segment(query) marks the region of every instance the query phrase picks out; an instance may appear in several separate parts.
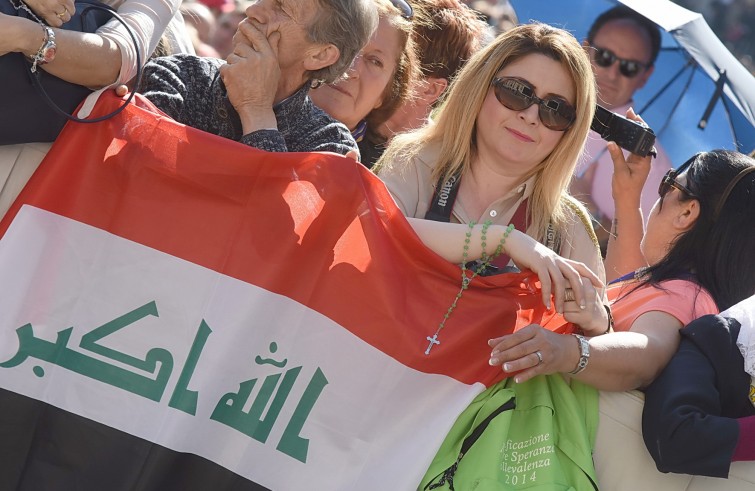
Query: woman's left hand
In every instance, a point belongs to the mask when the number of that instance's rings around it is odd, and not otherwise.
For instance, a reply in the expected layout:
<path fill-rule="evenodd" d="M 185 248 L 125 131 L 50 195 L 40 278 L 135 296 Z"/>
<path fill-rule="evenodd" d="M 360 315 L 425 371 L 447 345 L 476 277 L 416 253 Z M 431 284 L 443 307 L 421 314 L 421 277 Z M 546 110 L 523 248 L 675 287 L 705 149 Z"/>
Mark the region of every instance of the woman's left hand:
<path fill-rule="evenodd" d="M 565 292 L 567 287 L 572 288 L 577 305 L 587 305 L 584 295 L 586 284 L 592 284 L 595 289 L 602 289 L 604 285 L 600 279 L 583 263 L 563 258 L 553 251 L 524 233 L 514 229 L 504 243 L 504 250 L 513 260 L 519 269 L 529 269 L 537 275 L 540 281 L 544 304 L 550 309 L 550 299 L 552 293 L 555 303 L 556 311 L 564 314 Z"/>
<path fill-rule="evenodd" d="M 52 27 L 61 27 L 64 23 L 68 22 L 75 11 L 75 7 L 74 0 L 23 0 L 34 13 L 44 19 L 46 23 Z"/>
<path fill-rule="evenodd" d="M 610 322 L 607 309 L 603 302 L 603 294 L 591 284 L 585 282 L 583 285 L 582 297 L 584 302 L 584 308 L 577 304 L 576 295 L 572 294 L 573 300 L 569 298 L 565 301 L 563 315 L 566 320 L 580 327 L 586 336 L 594 336 L 603 334 L 608 331 Z"/>
<path fill-rule="evenodd" d="M 538 375 L 568 372 L 573 370 L 579 361 L 579 350 L 578 341 L 574 336 L 555 333 L 535 324 L 531 324 L 514 333 L 497 338 L 489 340 L 488 344 L 492 349 L 489 364 L 493 366 L 501 365 L 504 372 L 510 373 L 519 372 L 514 376 L 515 383 L 522 383 Z"/>

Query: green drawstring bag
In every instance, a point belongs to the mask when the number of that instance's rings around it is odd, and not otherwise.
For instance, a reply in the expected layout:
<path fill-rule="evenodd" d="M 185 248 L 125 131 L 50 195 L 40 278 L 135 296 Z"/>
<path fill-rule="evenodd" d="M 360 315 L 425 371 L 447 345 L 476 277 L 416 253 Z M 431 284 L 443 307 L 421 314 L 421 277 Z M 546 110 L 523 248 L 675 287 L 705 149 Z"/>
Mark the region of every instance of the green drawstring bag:
<path fill-rule="evenodd" d="M 562 375 L 537 376 L 521 385 L 509 378 L 489 388 L 477 397 L 459 417 L 444 441 L 420 485 L 419 490 L 484 491 L 533 490 L 561 491 L 598 489 L 592 454 L 598 418 L 598 392 L 593 388 L 574 380 L 567 382 Z"/>

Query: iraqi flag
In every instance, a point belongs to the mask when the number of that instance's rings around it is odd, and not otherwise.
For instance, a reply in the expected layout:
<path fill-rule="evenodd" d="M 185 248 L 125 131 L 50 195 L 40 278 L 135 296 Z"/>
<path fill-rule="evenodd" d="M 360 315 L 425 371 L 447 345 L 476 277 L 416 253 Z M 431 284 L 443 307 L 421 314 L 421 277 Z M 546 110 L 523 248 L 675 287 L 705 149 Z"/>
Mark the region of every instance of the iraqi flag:
<path fill-rule="evenodd" d="M 461 272 L 422 245 L 378 179 L 352 160 L 334 155 L 265 153 L 179 124 L 152 111 L 144 100 L 112 119 L 96 125 L 68 125 L 0 226 L 0 490 L 10 490 L 326 490 L 408 490 L 416 487 L 454 420 L 475 396 L 502 377 L 501 369 L 488 366 L 487 339 L 535 322 L 569 328 L 544 310 L 533 276 L 516 274 L 474 279 L 427 355 L 428 343 L 459 289 Z M 122 101 L 103 96 L 96 111 L 104 115 Z"/>

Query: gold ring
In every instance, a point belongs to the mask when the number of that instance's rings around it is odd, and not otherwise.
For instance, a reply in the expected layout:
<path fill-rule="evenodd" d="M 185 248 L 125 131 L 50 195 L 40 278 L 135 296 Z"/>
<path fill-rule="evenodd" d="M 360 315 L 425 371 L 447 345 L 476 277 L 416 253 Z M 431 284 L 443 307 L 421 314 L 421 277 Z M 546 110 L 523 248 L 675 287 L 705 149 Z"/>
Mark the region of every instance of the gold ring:
<path fill-rule="evenodd" d="M 533 353 L 538 357 L 538 365 L 543 363 L 543 358 L 541 353 L 539 350 Z"/>
<path fill-rule="evenodd" d="M 60 13 L 56 14 L 57 17 L 61 19 L 68 13 L 65 9 L 63 13 Z"/>
<path fill-rule="evenodd" d="M 564 300 L 567 301 L 575 301 L 575 299 L 574 292 L 572 288 L 566 288 L 564 291 Z"/>

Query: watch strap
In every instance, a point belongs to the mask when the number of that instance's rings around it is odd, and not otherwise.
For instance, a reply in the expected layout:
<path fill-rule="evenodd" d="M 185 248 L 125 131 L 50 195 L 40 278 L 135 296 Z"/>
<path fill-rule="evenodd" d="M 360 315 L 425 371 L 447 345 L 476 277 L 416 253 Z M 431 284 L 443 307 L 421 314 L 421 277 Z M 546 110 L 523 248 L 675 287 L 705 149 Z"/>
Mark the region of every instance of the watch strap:
<path fill-rule="evenodd" d="M 578 339 L 580 353 L 580 357 L 576 367 L 569 373 L 575 375 L 580 373 L 587 367 L 589 359 L 590 353 L 589 341 L 583 336 L 578 334 L 571 334 Z"/>

